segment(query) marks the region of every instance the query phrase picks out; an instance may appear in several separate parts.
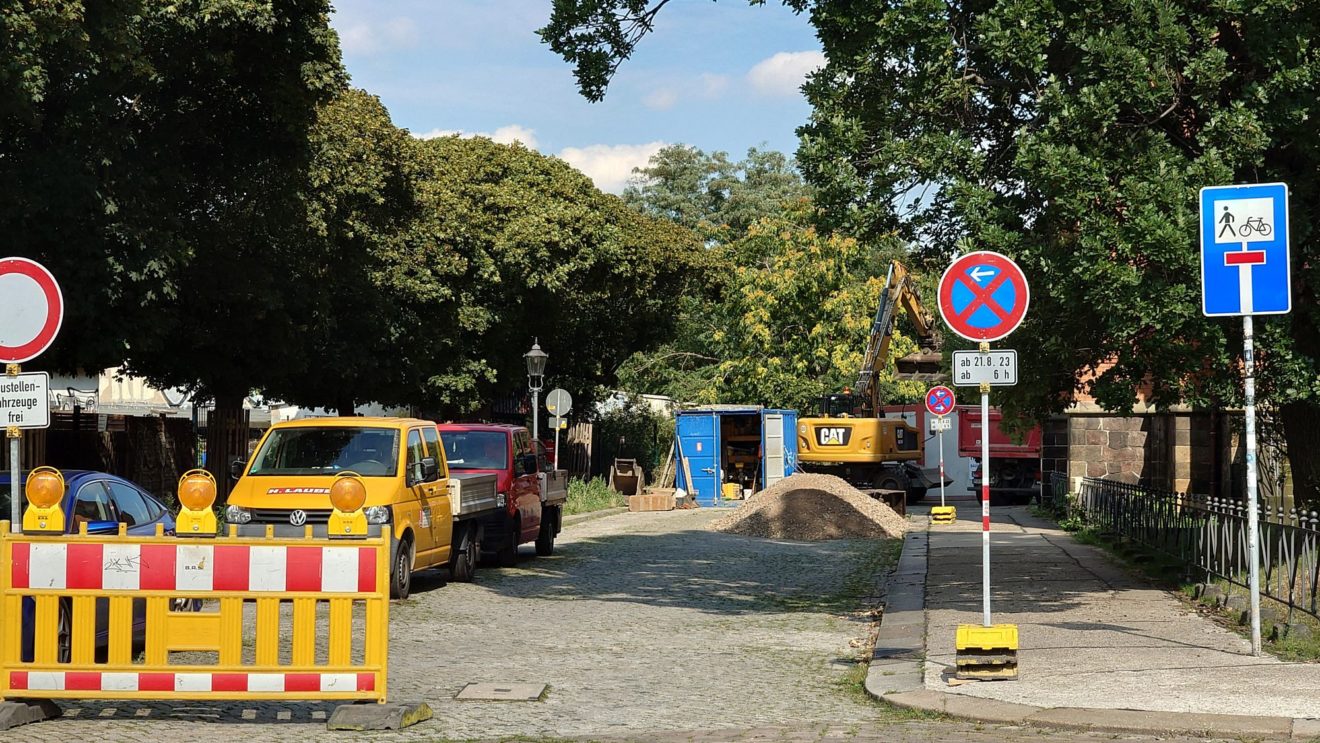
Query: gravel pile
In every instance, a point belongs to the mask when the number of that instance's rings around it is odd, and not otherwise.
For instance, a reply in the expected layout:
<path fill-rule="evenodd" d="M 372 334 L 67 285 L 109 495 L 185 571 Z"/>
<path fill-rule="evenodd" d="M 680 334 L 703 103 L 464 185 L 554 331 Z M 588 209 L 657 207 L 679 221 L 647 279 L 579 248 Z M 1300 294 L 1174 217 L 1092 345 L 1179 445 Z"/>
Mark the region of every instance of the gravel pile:
<path fill-rule="evenodd" d="M 864 494 L 838 477 L 818 474 L 795 474 L 757 494 L 736 510 L 712 522 L 708 528 L 719 532 L 758 537 L 802 541 L 867 538 L 900 538 L 906 529 L 906 520 L 887 505 Z"/>

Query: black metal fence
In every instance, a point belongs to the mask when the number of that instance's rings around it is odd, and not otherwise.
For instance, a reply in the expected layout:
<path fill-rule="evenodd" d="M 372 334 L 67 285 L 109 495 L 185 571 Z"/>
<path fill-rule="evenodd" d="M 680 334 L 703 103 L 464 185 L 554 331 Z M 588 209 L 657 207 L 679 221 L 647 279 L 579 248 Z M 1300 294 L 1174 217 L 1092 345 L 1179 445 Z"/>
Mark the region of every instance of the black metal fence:
<path fill-rule="evenodd" d="M 1068 479 L 1057 472 L 1052 479 L 1050 491 L 1057 507 L 1066 504 L 1069 515 L 1078 517 L 1096 531 L 1164 554 L 1183 562 L 1190 569 L 1246 588 L 1248 584 L 1248 508 L 1243 501 L 1158 490 L 1095 478 L 1083 478 L 1070 489 Z M 1260 584 L 1261 594 L 1320 620 L 1320 600 L 1317 590 L 1320 579 L 1320 512 L 1295 509 L 1286 511 L 1261 507 L 1258 512 L 1259 526 Z"/>

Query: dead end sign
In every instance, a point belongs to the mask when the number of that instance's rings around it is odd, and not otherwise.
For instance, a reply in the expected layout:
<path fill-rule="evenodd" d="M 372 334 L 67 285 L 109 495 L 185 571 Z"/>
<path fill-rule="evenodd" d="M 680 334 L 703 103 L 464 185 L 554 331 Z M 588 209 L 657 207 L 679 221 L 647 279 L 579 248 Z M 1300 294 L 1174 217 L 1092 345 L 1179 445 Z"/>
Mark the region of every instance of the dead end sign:
<path fill-rule="evenodd" d="M 960 257 L 949 266 L 941 277 L 938 292 L 938 306 L 943 319 L 955 333 L 969 340 L 990 342 L 1004 338 L 1019 326 L 1027 311 L 1030 299 L 1028 283 L 1022 269 L 1010 258 L 992 251 L 978 251 Z"/>
<path fill-rule="evenodd" d="M 35 358 L 49 348 L 57 336 L 63 321 L 64 308 L 61 290 L 51 273 L 39 263 L 23 257 L 0 258 L 0 363 L 21 364 Z"/>

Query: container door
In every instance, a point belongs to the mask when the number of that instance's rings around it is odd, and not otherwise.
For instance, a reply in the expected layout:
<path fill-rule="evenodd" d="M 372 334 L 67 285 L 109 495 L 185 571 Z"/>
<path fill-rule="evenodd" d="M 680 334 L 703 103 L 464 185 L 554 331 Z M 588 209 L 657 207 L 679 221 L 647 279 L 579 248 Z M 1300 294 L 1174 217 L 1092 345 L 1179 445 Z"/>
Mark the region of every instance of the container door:
<path fill-rule="evenodd" d="M 783 421 L 785 434 L 784 439 L 784 468 L 783 473 L 785 477 L 791 476 L 798 470 L 798 437 L 797 433 L 798 419 L 798 411 L 792 410 L 779 411 L 783 416 Z"/>
<path fill-rule="evenodd" d="M 762 478 L 763 488 L 768 488 L 784 478 L 785 466 L 785 454 L 784 449 L 785 431 L 783 414 L 778 412 L 766 412 L 763 416 L 762 436 L 763 440 L 763 447 Z"/>
<path fill-rule="evenodd" d="M 715 505 L 719 499 L 716 455 L 717 445 L 717 417 L 709 414 L 680 414 L 677 419 L 677 432 L 683 460 L 678 463 L 678 485 L 691 494 L 703 505 Z M 689 483 L 687 474 L 692 475 Z"/>

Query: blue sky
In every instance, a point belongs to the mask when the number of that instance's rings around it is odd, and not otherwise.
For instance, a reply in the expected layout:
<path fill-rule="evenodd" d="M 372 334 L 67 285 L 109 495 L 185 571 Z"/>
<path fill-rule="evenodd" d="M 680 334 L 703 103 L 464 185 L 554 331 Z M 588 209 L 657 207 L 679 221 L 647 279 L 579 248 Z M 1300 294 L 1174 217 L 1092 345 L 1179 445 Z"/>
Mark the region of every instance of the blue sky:
<path fill-rule="evenodd" d="M 744 0 L 674 0 L 660 12 L 657 27 L 615 77 L 603 103 L 591 104 L 578 94 L 570 66 L 542 44 L 533 32 L 548 20 L 550 0 L 337 0 L 332 23 L 341 36 L 345 63 L 355 85 L 380 96 L 397 124 L 420 136 L 454 132 L 480 133 L 505 142 L 516 138 L 544 153 L 561 156 L 593 178 L 605 190 L 619 192 L 631 171 L 664 143 L 686 143 L 707 151 L 724 150 L 737 160 L 752 146 L 765 146 L 791 153 L 796 149 L 795 128 L 806 121 L 810 109 L 798 89 L 805 72 L 823 64 L 820 47 L 806 16 L 797 16 L 772 0 L 763 7 L 749 7 Z"/>

